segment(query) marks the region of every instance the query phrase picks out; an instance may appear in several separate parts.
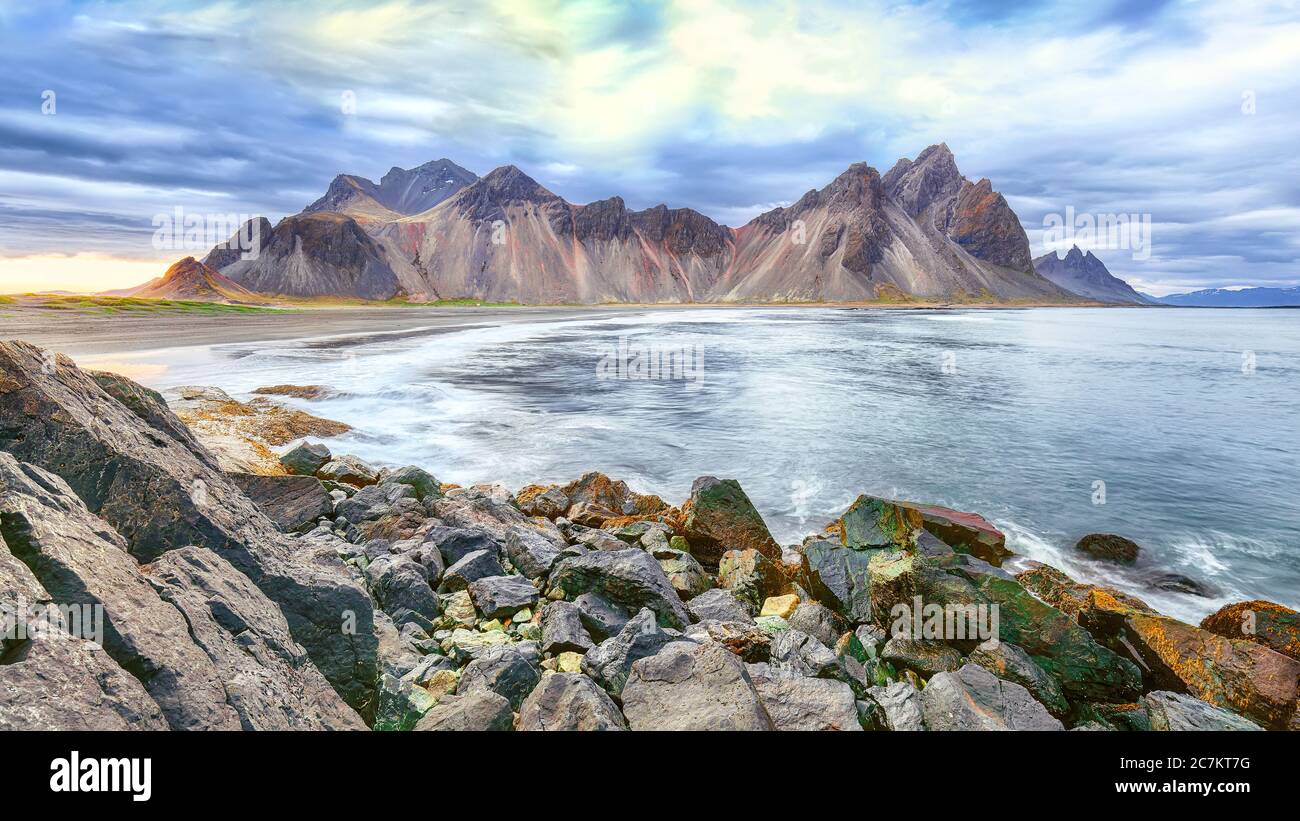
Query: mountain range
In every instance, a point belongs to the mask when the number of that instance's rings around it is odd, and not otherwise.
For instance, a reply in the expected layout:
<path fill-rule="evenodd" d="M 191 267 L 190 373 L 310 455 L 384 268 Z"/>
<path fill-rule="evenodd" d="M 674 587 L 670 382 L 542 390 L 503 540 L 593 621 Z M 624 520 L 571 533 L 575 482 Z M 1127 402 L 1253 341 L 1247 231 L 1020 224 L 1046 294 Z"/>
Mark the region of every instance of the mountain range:
<path fill-rule="evenodd" d="M 1125 281 L 1111 275 L 1104 264 L 1090 251 L 1084 253 L 1076 244 L 1062 257 L 1055 251 L 1033 260 L 1035 271 L 1067 291 L 1092 300 L 1107 303 L 1120 303 L 1145 304 L 1151 301 L 1135 290 Z"/>
<path fill-rule="evenodd" d="M 1283 288 L 1273 287 L 1257 287 L 1232 290 L 1228 289 L 1206 289 L 1185 293 L 1174 294 L 1163 297 L 1147 297 L 1153 301 L 1165 305 L 1188 307 L 1230 307 L 1247 308 L 1300 306 L 1300 286 Z"/>
<path fill-rule="evenodd" d="M 444 158 L 409 170 L 393 168 L 377 183 L 350 174 L 336 177 L 322 198 L 273 226 L 262 217 L 241 231 L 262 240 L 257 258 L 245 260 L 232 244 L 215 247 L 203 262 L 243 288 L 266 296 L 428 300 L 455 299 L 529 303 L 835 302 L 915 299 L 954 302 L 1078 302 L 1082 299 L 1035 271 L 1028 240 L 1013 210 L 987 179 L 972 181 L 961 174 L 947 145 L 927 147 L 915 160 L 901 159 L 884 175 L 863 163 L 853 164 L 823 188 L 809 191 L 789 206 L 772 210 L 733 230 L 690 208 L 655 207 L 634 211 L 618 196 L 583 204 L 569 203 L 511 164 L 480 177 Z"/>

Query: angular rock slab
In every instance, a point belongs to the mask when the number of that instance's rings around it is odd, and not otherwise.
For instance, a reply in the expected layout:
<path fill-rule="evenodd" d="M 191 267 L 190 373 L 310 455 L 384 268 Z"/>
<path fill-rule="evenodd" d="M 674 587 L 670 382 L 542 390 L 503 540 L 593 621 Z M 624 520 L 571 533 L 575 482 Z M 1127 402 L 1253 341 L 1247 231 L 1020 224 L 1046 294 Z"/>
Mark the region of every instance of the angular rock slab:
<path fill-rule="evenodd" d="M 885 726 L 892 731 L 922 731 L 926 730 L 921 707 L 920 692 L 909 682 L 899 681 L 883 686 L 872 687 L 868 690 L 867 697 L 881 708 L 885 718 Z"/>
<path fill-rule="evenodd" d="M 482 578 L 471 583 L 468 589 L 476 607 L 486 618 L 504 618 L 512 615 L 521 609 L 534 607 L 538 600 L 538 590 L 529 580 L 521 576 L 502 575 Z"/>
<path fill-rule="evenodd" d="M 857 498 L 835 524 L 843 545 L 860 550 L 887 548 L 909 549 L 915 546 L 923 525 L 923 516 L 916 507 L 869 495 L 862 495 Z"/>
<path fill-rule="evenodd" d="M 723 622 L 734 622 L 753 625 L 754 621 L 752 606 L 738 598 L 732 591 L 720 588 L 713 588 L 698 595 L 687 602 L 685 606 L 693 621 L 713 620 Z"/>
<path fill-rule="evenodd" d="M 682 628 L 689 623 L 689 617 L 682 602 L 657 561 L 647 552 L 637 547 L 622 550 L 600 551 L 563 559 L 556 564 L 549 578 L 551 588 L 563 591 L 568 598 L 593 591 L 611 603 L 630 611 L 637 611 L 644 607 L 654 610 L 660 624 L 666 627 Z"/>
<path fill-rule="evenodd" d="M 1029 730 L 1048 731 L 1064 729 L 1060 721 L 1055 718 L 1020 685 L 999 679 L 983 667 L 969 663 L 957 671 L 938 673 L 927 683 L 920 696 L 922 714 L 927 728 L 933 731 L 952 730 Z"/>
<path fill-rule="evenodd" d="M 691 552 L 705 567 L 716 567 L 724 551 L 753 549 L 773 560 L 780 560 L 781 547 L 776 543 L 761 516 L 736 480 L 706 476 L 696 479 L 692 486 L 690 499 L 683 507 L 685 513 L 684 534 L 690 545 Z"/>
<path fill-rule="evenodd" d="M 500 695 L 487 690 L 478 690 L 462 695 L 445 696 L 416 723 L 414 731 L 510 731 L 514 729 L 513 718 L 509 701 Z"/>
<path fill-rule="evenodd" d="M 63 605 L 102 606 L 104 652 L 139 680 L 162 709 L 172 729 L 240 729 L 236 712 L 228 705 L 222 676 L 204 653 L 193 643 L 185 618 L 154 591 L 119 535 L 87 510 L 62 479 L 35 466 L 19 463 L 12 455 L 0 451 L 0 531 L 11 555 L 25 564 L 53 601 Z"/>
<path fill-rule="evenodd" d="M 490 648 L 473 660 L 464 668 L 457 690 L 457 695 L 464 695 L 476 690 L 485 689 L 505 697 L 510 703 L 512 710 L 518 710 L 523 701 L 535 688 L 540 678 L 540 671 L 515 645 L 504 645 Z"/>
<path fill-rule="evenodd" d="M 750 665 L 749 671 L 765 708 L 777 730 L 792 731 L 862 731 L 853 690 L 846 684 L 838 681 L 785 674 L 772 674 L 757 670 L 762 665 Z"/>
<path fill-rule="evenodd" d="M 635 662 L 654 655 L 677 638 L 660 627 L 653 612 L 646 607 L 630 620 L 619 633 L 587 651 L 582 660 L 582 670 L 616 698 L 620 696 Z"/>
<path fill-rule="evenodd" d="M 149 581 L 166 601 L 182 612 L 195 643 L 208 655 L 225 685 L 227 699 L 238 715 L 242 728 L 248 730 L 366 730 L 361 717 L 340 698 L 293 637 L 281 610 L 232 565 L 206 548 L 187 547 L 173 550 L 144 568 Z"/>
<path fill-rule="evenodd" d="M 664 647 L 658 654 L 635 662 L 622 693 L 623 711 L 632 730 L 772 730 L 774 726 L 743 663 L 725 648 L 715 643 L 674 642 Z"/>
<path fill-rule="evenodd" d="M 1151 729 L 1155 731 L 1255 731 L 1263 729 L 1250 720 L 1190 696 L 1166 691 L 1156 691 L 1142 696 L 1140 703 L 1147 712 Z"/>
<path fill-rule="evenodd" d="M 310 476 L 266 476 L 243 473 L 230 473 L 232 480 L 283 532 L 292 533 L 312 528 L 321 517 L 329 517 L 333 511 L 333 502 L 320 480 Z"/>
<path fill-rule="evenodd" d="M 10 553 L 4 539 L 0 535 L 0 614 L 14 630 L 13 638 L 4 638 L 0 650 L 5 662 L 0 665 L 0 730 L 163 730 L 170 729 L 161 709 L 136 678 L 125 671 L 99 646 L 67 634 L 60 619 L 31 620 L 23 610 L 52 599 L 27 567 Z"/>
<path fill-rule="evenodd" d="M 607 694 L 588 677 L 580 673 L 547 672 L 521 705 L 518 729 L 522 731 L 618 731 L 628 729 L 626 721 L 616 705 Z"/>

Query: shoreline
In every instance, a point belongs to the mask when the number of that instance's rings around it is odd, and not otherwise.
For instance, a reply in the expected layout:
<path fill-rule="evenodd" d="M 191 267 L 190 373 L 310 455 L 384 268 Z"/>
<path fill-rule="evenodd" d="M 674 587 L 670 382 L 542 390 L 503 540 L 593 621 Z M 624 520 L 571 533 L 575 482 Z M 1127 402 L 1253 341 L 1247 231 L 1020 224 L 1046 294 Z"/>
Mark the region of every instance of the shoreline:
<path fill-rule="evenodd" d="M 645 303 L 545 306 L 440 307 L 372 305 L 368 306 L 306 305 L 288 304 L 247 313 L 192 313 L 181 310 L 99 312 L 87 309 L 57 310 L 17 302 L 0 305 L 0 339 L 22 340 L 75 357 L 91 354 L 125 353 L 209 345 L 395 333 L 444 328 L 449 330 L 532 322 L 598 318 L 615 313 L 635 314 L 665 310 L 841 309 L 846 310 L 1017 310 L 1041 308 L 1142 308 L 1159 306 L 1039 303 L 820 303 Z"/>

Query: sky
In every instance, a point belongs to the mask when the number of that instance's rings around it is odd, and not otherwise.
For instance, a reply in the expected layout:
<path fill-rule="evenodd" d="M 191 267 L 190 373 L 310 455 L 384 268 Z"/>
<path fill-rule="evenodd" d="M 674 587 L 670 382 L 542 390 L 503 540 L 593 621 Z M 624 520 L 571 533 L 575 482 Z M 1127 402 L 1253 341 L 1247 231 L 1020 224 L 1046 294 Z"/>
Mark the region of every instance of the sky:
<path fill-rule="evenodd" d="M 853 162 L 865 161 L 882 171 L 938 141 L 948 143 L 966 177 L 989 178 L 1020 216 L 1036 256 L 1078 242 L 1139 289 L 1158 295 L 1201 288 L 1300 284 L 1300 6 L 1295 2 L 974 2 L 690 0 L 591 2 L 516 0 L 432 3 L 137 2 L 79 3 L 0 0 L 0 291 L 99 290 L 142 283 L 194 249 L 156 241 L 161 215 L 260 214 L 277 221 L 319 197 L 338 172 L 378 179 L 386 170 L 446 157 L 479 174 L 511 162 L 574 203 L 619 195 L 632 207 L 689 206 L 733 227 L 824 185 Z M 1131 214 L 1140 230 L 1117 241 L 1047 227 L 1086 228 L 1088 219 Z"/>

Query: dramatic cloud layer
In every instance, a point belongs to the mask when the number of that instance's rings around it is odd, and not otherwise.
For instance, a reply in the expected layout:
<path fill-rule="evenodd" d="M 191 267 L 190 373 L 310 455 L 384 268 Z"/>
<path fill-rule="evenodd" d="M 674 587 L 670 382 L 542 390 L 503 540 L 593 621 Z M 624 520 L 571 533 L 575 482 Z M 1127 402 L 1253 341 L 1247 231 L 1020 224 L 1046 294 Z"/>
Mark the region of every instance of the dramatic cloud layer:
<path fill-rule="evenodd" d="M 854 160 L 882 169 L 934 142 L 947 141 L 968 177 L 989 177 L 1008 197 L 1041 254 L 1045 216 L 1066 213 L 1151 215 L 1151 253 L 1095 246 L 1112 271 L 1157 294 L 1208 286 L 1300 283 L 1300 158 L 1300 12 L 1293 3 L 1089 3 L 869 2 L 582 2 L 176 3 L 32 4 L 0 0 L 0 37 L 0 289 L 122 286 L 181 254 L 152 247 L 154 215 L 174 212 L 285 215 L 319 196 L 338 171 L 370 176 L 445 156 L 479 173 L 511 161 L 574 202 L 621 193 L 633 207 L 686 204 L 734 226 L 825 183 Z"/>

